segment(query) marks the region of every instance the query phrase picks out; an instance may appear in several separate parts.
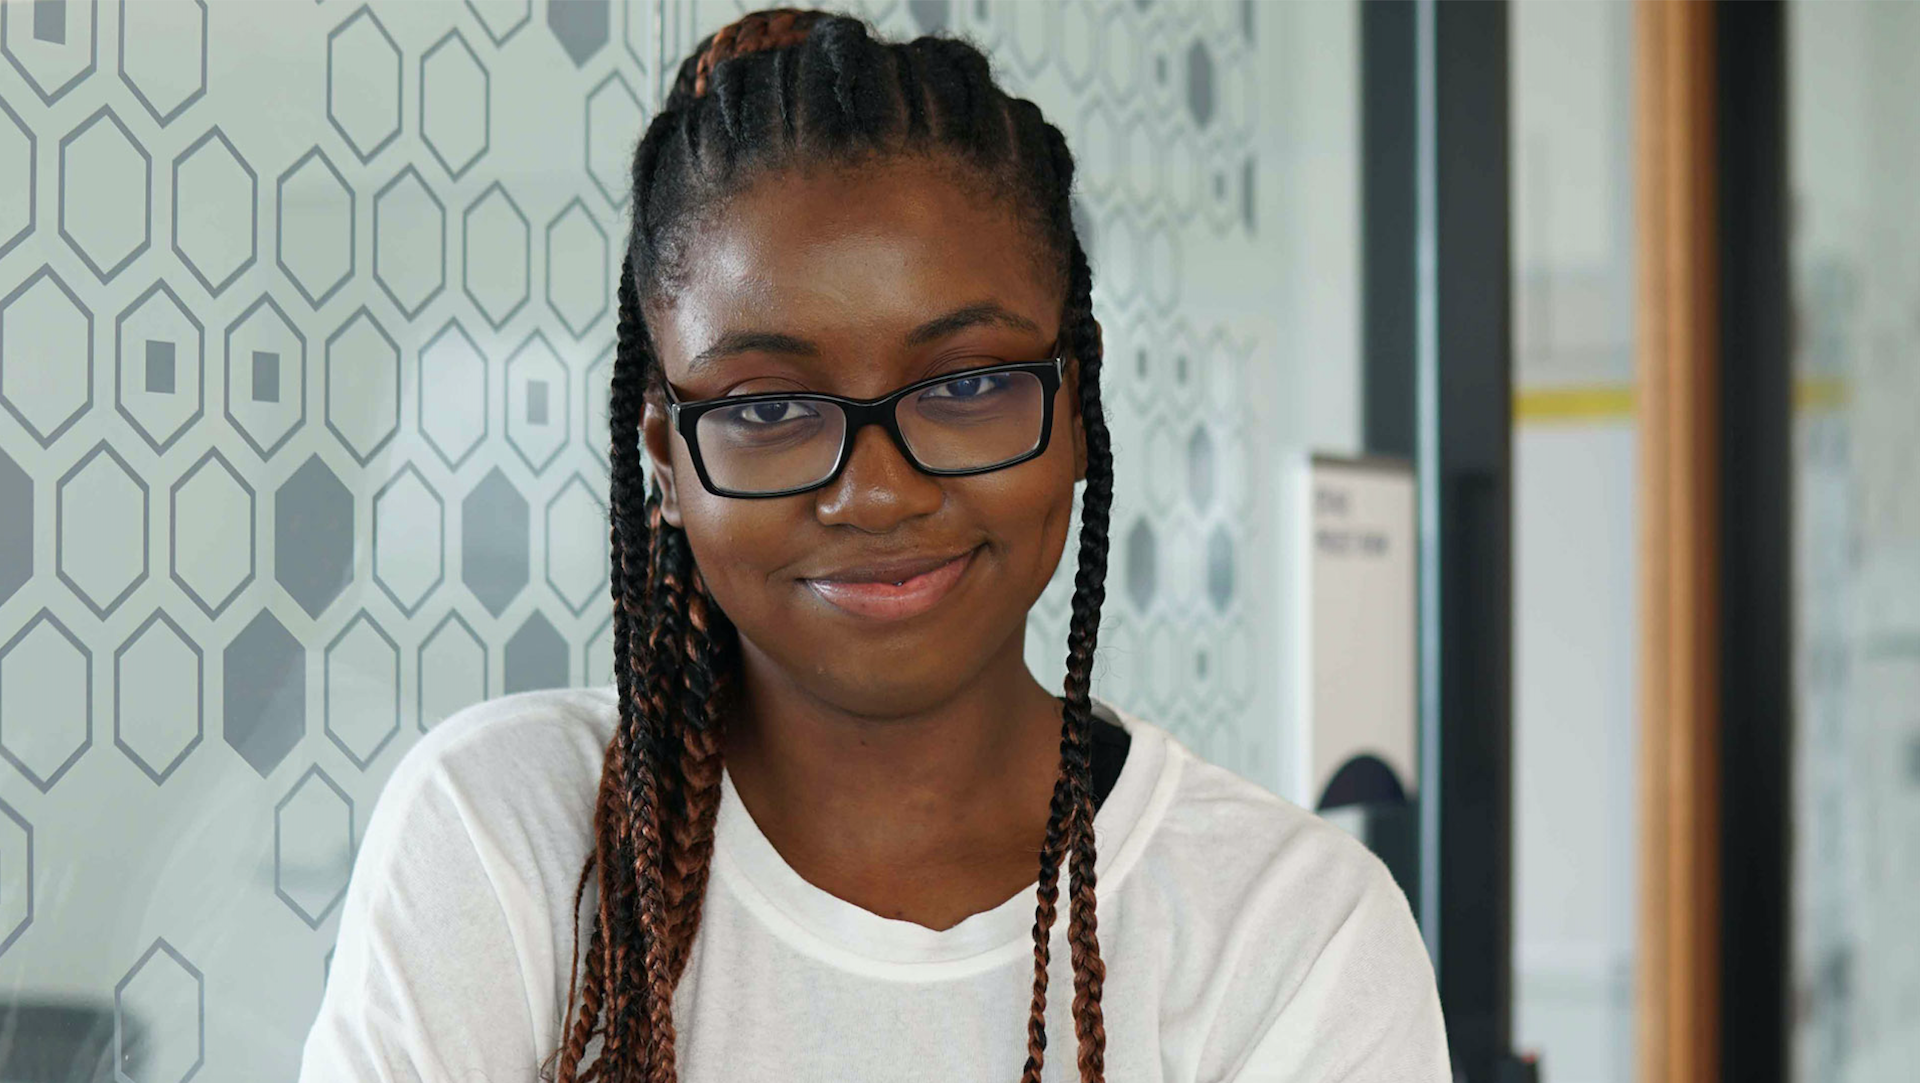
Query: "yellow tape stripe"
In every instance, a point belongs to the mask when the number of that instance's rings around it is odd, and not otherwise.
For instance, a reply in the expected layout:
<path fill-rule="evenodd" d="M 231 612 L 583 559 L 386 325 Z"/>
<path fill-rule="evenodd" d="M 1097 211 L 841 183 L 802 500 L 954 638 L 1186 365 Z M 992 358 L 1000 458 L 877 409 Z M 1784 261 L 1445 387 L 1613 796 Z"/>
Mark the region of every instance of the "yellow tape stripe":
<path fill-rule="evenodd" d="M 1515 392 L 1513 403 L 1514 421 L 1520 424 L 1559 424 L 1624 420 L 1634 416 L 1634 393 L 1631 384 L 1592 385 L 1526 389 Z M 1850 386 L 1843 377 L 1821 376 L 1796 379 L 1793 389 L 1793 407 L 1796 413 L 1835 411 L 1845 408 L 1850 401 Z"/>

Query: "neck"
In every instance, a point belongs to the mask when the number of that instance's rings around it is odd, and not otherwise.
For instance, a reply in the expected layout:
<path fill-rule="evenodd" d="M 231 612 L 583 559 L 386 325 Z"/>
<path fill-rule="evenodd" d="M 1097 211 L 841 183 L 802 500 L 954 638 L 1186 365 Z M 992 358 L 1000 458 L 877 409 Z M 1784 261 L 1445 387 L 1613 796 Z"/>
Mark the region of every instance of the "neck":
<path fill-rule="evenodd" d="M 1024 664 L 1024 634 L 1011 637 L 987 667 L 946 698 L 893 715 L 854 714 L 802 689 L 743 641 L 743 695 L 729 726 L 725 761 L 743 805 L 786 861 L 817 886 L 879 913 L 942 927 L 1001 901 L 1031 879 L 1058 765 L 1061 704 L 1034 679 Z"/>

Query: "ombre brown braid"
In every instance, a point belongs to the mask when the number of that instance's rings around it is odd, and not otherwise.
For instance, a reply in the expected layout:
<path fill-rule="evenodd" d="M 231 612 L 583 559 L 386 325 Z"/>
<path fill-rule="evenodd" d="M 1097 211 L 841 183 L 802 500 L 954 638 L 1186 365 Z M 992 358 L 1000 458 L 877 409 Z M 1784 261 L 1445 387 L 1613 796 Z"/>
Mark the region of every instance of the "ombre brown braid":
<path fill-rule="evenodd" d="M 554 1075 L 560 1082 L 671 1083 L 678 1077 L 672 1000 L 699 931 L 720 791 L 726 718 L 738 663 L 738 635 L 706 588 L 684 533 L 663 520 L 660 488 L 643 473 L 639 431 L 646 402 L 664 400 L 664 381 L 642 306 L 671 288 L 693 258 L 699 215 L 757 180 L 806 163 L 846 164 L 885 154 L 939 152 L 972 172 L 1024 216 L 1056 263 L 1066 295 L 1060 328 L 1077 390 L 1088 456 L 1062 712 L 1060 761 L 1040 858 L 1024 1083 L 1039 1083 L 1045 1065 L 1048 980 L 1063 864 L 1070 880 L 1067 938 L 1074 978 L 1072 1006 L 1081 1083 L 1103 1082 L 1105 1039 L 1101 1002 L 1105 974 L 1097 932 L 1090 678 L 1104 593 L 1113 477 L 1110 442 L 1099 391 L 1103 352 L 1091 305 L 1092 273 L 1071 218 L 1074 161 L 1063 136 L 1030 101 L 1009 97 L 994 83 L 986 57 L 966 42 L 934 36 L 897 44 L 876 39 L 858 19 L 779 8 L 749 15 L 708 38 L 681 64 L 671 94 L 638 143 L 632 166 L 633 218 L 619 288 L 618 342 L 609 401 L 611 440 L 611 578 L 618 726 L 609 743 L 594 815 L 594 844 L 577 886 L 574 972 Z M 595 891 L 584 955 L 579 952 L 578 918 L 590 884 Z"/>

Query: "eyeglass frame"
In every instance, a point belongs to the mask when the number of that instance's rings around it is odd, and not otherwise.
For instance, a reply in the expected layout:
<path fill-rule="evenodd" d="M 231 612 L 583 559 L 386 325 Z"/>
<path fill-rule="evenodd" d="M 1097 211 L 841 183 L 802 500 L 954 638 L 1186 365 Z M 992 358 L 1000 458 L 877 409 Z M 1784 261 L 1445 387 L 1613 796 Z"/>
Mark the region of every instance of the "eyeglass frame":
<path fill-rule="evenodd" d="M 795 391 L 768 392 L 697 400 L 679 400 L 670 382 L 663 380 L 668 400 L 669 425 L 685 439 L 695 471 L 704 488 L 716 496 L 740 499 L 762 499 L 798 495 L 832 485 L 846 467 L 859 432 L 870 424 L 884 428 L 907 463 L 921 473 L 937 477 L 958 477 L 988 473 L 1018 465 L 1044 454 L 1050 443 L 1056 393 L 1064 381 L 1065 355 L 1057 349 L 1051 357 L 1029 362 L 1004 362 L 938 374 L 903 386 L 878 398 L 858 399 L 821 392 Z M 1043 387 L 1043 411 L 1039 436 L 1033 448 L 1017 457 L 984 467 L 937 469 L 924 465 L 912 451 L 900 427 L 897 415 L 898 403 L 913 393 L 950 382 L 989 374 L 1025 372 L 1037 376 Z M 833 467 L 821 480 L 806 485 L 770 492 L 735 491 L 716 485 L 707 471 L 696 430 L 698 419 L 710 411 L 762 402 L 797 400 L 838 405 L 848 420 Z"/>

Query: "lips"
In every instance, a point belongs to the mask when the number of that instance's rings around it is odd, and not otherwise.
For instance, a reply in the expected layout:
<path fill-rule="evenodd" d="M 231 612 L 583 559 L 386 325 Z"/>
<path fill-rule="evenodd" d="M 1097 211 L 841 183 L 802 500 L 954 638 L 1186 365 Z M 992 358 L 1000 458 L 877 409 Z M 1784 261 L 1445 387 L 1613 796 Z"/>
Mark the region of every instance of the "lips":
<path fill-rule="evenodd" d="M 854 616 L 885 621 L 904 620 L 930 610 L 952 591 L 971 564 L 978 547 L 956 555 L 939 555 L 870 563 L 844 568 L 801 580 L 827 603 Z"/>

